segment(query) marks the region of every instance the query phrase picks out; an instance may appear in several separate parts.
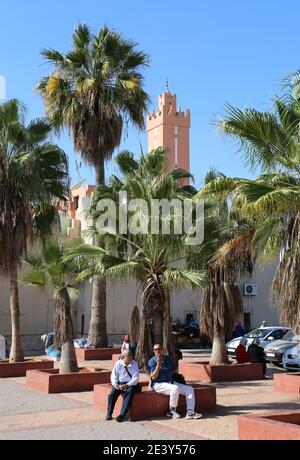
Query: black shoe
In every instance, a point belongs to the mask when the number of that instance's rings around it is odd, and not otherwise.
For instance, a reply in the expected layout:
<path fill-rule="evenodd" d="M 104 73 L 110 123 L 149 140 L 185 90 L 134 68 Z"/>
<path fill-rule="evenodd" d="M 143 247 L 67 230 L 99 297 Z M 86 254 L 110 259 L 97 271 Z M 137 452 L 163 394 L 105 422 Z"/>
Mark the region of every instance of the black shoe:
<path fill-rule="evenodd" d="M 118 422 L 121 422 L 125 421 L 124 416 L 123 416 L 120 415 L 116 417 L 116 421 Z"/>
<path fill-rule="evenodd" d="M 112 416 L 110 415 L 106 415 L 105 420 L 108 420 L 106 421 L 112 420 Z"/>

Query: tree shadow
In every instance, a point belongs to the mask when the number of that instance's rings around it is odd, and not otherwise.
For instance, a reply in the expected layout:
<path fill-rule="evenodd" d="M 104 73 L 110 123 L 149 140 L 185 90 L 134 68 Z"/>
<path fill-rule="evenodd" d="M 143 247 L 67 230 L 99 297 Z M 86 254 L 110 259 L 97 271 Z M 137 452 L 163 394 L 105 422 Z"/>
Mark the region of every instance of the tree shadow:
<path fill-rule="evenodd" d="M 209 412 L 203 412 L 203 419 L 210 419 L 222 417 L 227 416 L 236 416 L 257 413 L 261 411 L 270 412 L 275 412 L 281 410 L 287 411 L 290 410 L 300 410 L 300 400 L 299 403 L 295 402 L 276 402 L 248 404 L 243 404 L 227 406 L 217 404 L 216 410 Z"/>

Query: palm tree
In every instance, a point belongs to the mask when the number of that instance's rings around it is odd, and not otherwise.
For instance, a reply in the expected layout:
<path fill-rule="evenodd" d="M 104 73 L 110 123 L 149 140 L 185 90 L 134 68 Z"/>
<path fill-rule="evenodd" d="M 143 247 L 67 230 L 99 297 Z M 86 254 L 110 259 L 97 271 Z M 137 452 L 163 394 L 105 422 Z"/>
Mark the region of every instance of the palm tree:
<path fill-rule="evenodd" d="M 41 80 L 36 90 L 43 96 L 46 109 L 46 113 L 50 120 L 58 130 L 65 128 L 69 129 L 72 135 L 75 150 L 79 152 L 87 163 L 95 167 L 96 173 L 96 182 L 98 186 L 105 184 L 105 161 L 110 159 L 115 148 L 120 144 L 124 127 L 130 122 L 139 129 L 144 128 L 144 117 L 149 99 L 143 88 L 143 78 L 140 71 L 148 65 L 149 61 L 148 55 L 136 49 L 137 44 L 106 27 L 101 28 L 97 36 L 91 33 L 87 25 L 78 25 L 73 36 L 73 49 L 66 54 L 53 50 L 44 50 L 42 54 L 54 67 L 51 75 Z M 93 287 L 89 341 L 93 346 L 107 347 L 106 316 L 106 285 L 105 278 L 94 277 Z"/>
<path fill-rule="evenodd" d="M 18 267 L 22 256 L 26 253 L 28 245 L 32 242 L 35 236 L 51 232 L 50 225 L 56 215 L 53 204 L 53 199 L 67 200 L 68 187 L 67 159 L 63 151 L 56 145 L 48 141 L 48 137 L 51 132 L 50 124 L 42 119 L 33 121 L 26 127 L 25 122 L 25 108 L 18 100 L 14 99 L 0 105 L 0 274 L 10 278 L 10 301 L 12 325 L 12 342 L 10 354 L 10 362 L 23 361 L 20 330 L 20 315 L 18 289 Z"/>
<path fill-rule="evenodd" d="M 73 262 L 64 260 L 66 249 L 63 242 L 58 237 L 52 237 L 45 240 L 41 251 L 36 255 L 29 255 L 25 258 L 25 262 L 30 266 L 30 270 L 22 277 L 22 281 L 28 285 L 51 289 L 54 295 L 56 309 L 55 328 L 55 343 L 62 347 L 60 370 L 60 374 L 78 372 L 77 360 L 73 343 L 74 337 L 73 326 L 71 312 L 71 303 L 79 298 L 79 293 L 78 284 L 75 279 L 75 273 L 79 267 L 75 267 Z"/>
<path fill-rule="evenodd" d="M 279 255 L 279 264 L 273 280 L 271 291 L 273 300 L 279 303 L 282 323 L 292 327 L 296 332 L 300 334 L 300 284 L 299 280 L 300 256 L 300 179 L 299 155 L 300 149 L 299 124 L 300 104 L 297 94 L 297 88 L 290 87 L 289 93 L 283 98 L 275 98 L 275 112 L 260 112 L 254 109 L 241 110 L 231 106 L 227 106 L 227 114 L 219 124 L 225 133 L 235 139 L 243 153 L 246 163 L 253 170 L 260 167 L 263 171 L 254 181 L 242 178 L 219 178 L 207 185 L 206 192 L 230 196 L 236 202 L 244 216 L 256 219 L 255 232 L 253 236 L 253 245 L 259 253 L 262 261 L 273 260 Z"/>
<path fill-rule="evenodd" d="M 132 307 L 130 318 L 130 340 L 133 344 L 137 344 L 138 343 L 140 328 L 140 315 L 139 310 L 137 304 Z"/>
<path fill-rule="evenodd" d="M 162 234 L 161 229 L 158 234 L 148 233 L 148 234 L 128 232 L 124 235 L 106 235 L 106 249 L 87 245 L 83 245 L 70 253 L 70 257 L 81 257 L 86 258 L 90 266 L 79 275 L 79 279 L 85 279 L 95 274 L 120 279 L 132 278 L 138 282 L 142 297 L 142 308 L 140 332 L 136 353 L 136 358 L 142 368 L 146 368 L 155 343 L 162 343 L 165 351 L 172 355 L 172 342 L 170 318 L 170 292 L 172 288 L 184 287 L 195 288 L 205 285 L 206 275 L 204 271 L 187 269 L 185 264 L 186 234 L 178 235 L 173 231 L 168 235 Z M 164 149 L 157 149 L 147 155 L 142 155 L 139 162 L 135 161 L 132 154 L 125 152 L 117 156 L 117 161 L 124 175 L 123 179 L 113 176 L 111 187 L 98 189 L 95 194 L 92 209 L 94 219 L 97 219 L 97 203 L 101 198 L 109 196 L 114 200 L 117 208 L 119 202 L 118 191 L 127 192 L 129 199 L 142 199 L 149 211 L 148 215 L 139 215 L 140 223 L 146 228 L 150 230 L 151 214 L 151 199 L 165 199 L 169 201 L 176 198 L 180 200 L 191 197 L 191 186 L 180 186 L 180 179 L 191 176 L 183 170 L 167 171 L 166 155 Z M 133 217 L 129 213 L 128 220 Z"/>
<path fill-rule="evenodd" d="M 202 332 L 207 333 L 213 340 L 213 345 L 210 365 L 217 365 L 229 363 L 225 344 L 225 337 L 231 337 L 234 324 L 243 309 L 242 298 L 236 280 L 241 270 L 246 270 L 251 273 L 253 269 L 253 257 L 251 245 L 253 234 L 253 224 L 250 220 L 242 219 L 237 207 L 230 207 L 228 201 L 215 195 L 210 189 L 210 184 L 218 179 L 226 182 L 226 176 L 211 169 L 206 177 L 204 186 L 194 199 L 205 198 L 205 213 L 204 242 L 188 256 L 189 267 L 207 270 L 210 283 L 204 290 L 200 309 L 201 327 Z"/>

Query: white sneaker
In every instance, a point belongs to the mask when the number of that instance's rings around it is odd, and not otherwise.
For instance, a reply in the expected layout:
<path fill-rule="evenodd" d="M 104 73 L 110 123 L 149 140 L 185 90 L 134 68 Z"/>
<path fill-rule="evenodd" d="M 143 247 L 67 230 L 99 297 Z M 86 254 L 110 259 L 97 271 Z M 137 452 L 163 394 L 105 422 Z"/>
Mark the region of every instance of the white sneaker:
<path fill-rule="evenodd" d="M 186 415 L 186 419 L 198 419 L 202 418 L 202 414 L 197 413 L 193 411 L 188 411 Z"/>
<path fill-rule="evenodd" d="M 168 417 L 173 419 L 177 419 L 181 418 L 180 414 L 177 413 L 176 410 L 172 409 L 169 409 L 166 415 Z"/>

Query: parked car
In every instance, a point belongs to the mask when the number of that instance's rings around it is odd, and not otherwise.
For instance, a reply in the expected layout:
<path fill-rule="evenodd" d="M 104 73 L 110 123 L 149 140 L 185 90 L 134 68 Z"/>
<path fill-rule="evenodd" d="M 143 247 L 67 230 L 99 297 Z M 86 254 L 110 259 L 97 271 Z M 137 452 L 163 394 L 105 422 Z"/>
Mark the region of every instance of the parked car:
<path fill-rule="evenodd" d="M 298 343 L 284 352 L 282 360 L 283 366 L 284 368 L 290 370 L 300 370 L 300 345 L 298 341 Z"/>
<path fill-rule="evenodd" d="M 277 326 L 272 326 L 268 327 L 259 328 L 255 329 L 244 336 L 247 338 L 247 342 L 246 349 L 251 344 L 252 344 L 255 337 L 259 337 L 260 341 L 260 346 L 263 348 L 272 341 L 280 339 L 288 332 L 289 328 Z M 238 337 L 231 340 L 226 344 L 227 352 L 229 356 L 235 356 L 235 351 L 240 342 L 242 337 Z"/>
<path fill-rule="evenodd" d="M 282 359 L 285 352 L 293 346 L 293 342 L 297 342 L 297 339 L 292 330 L 290 330 L 279 340 L 275 340 L 267 344 L 264 349 L 266 362 L 267 361 L 279 366 L 282 366 Z"/>

